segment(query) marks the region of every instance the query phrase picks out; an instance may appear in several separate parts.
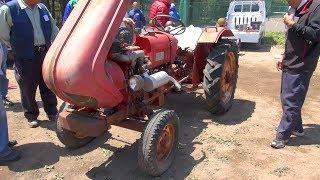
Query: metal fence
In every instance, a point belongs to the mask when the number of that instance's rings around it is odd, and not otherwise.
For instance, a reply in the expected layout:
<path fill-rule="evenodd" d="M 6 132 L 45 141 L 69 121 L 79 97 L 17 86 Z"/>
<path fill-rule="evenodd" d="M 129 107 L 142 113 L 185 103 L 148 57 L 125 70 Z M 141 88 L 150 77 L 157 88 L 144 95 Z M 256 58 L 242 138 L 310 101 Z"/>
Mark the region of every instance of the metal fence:
<path fill-rule="evenodd" d="M 221 17 L 225 17 L 227 13 L 229 5 L 229 3 L 220 3 L 222 2 L 217 3 L 205 2 L 198 1 L 194 1 L 190 3 L 189 20 L 190 21 L 189 24 L 193 24 L 198 26 L 202 25 L 213 24 L 217 19 Z"/>
<path fill-rule="evenodd" d="M 189 4 L 187 5 L 189 9 L 187 16 L 189 17 L 188 20 L 187 24 L 201 25 L 205 25 L 214 23 L 218 18 L 227 16 L 226 15 L 228 10 L 229 4 L 229 3 L 234 0 L 189 0 Z M 285 3 L 285 1 L 267 0 L 266 1 L 266 6 L 267 14 L 270 15 L 280 12 L 286 12 L 288 8 L 288 7 Z M 146 15 L 148 14 L 150 5 L 154 1 L 152 0 L 140 0 L 142 8 Z M 175 0 L 176 7 L 180 5 L 180 0 Z"/>
<path fill-rule="evenodd" d="M 67 4 L 68 0 L 42 0 L 43 3 L 47 6 L 49 11 L 50 11 L 52 15 L 55 19 L 56 20 L 58 25 L 61 26 L 62 24 L 62 18 L 66 4 Z"/>
<path fill-rule="evenodd" d="M 233 0 L 190 0 L 187 6 L 189 9 L 187 16 L 189 17 L 187 24 L 202 25 L 211 24 L 221 17 L 225 17 L 228 10 L 229 3 Z M 55 19 L 57 20 L 58 25 L 61 25 L 62 18 L 65 6 L 68 0 L 42 0 L 43 3 L 45 3 Z M 286 12 L 288 8 L 284 3 L 274 3 L 273 0 L 266 0 L 267 11 L 268 15 L 272 15 L 273 13 L 282 12 Z M 136 0 L 140 2 L 143 12 L 147 18 L 149 13 L 149 8 L 151 4 L 154 0 Z M 175 0 L 176 7 L 180 5 L 180 0 Z"/>

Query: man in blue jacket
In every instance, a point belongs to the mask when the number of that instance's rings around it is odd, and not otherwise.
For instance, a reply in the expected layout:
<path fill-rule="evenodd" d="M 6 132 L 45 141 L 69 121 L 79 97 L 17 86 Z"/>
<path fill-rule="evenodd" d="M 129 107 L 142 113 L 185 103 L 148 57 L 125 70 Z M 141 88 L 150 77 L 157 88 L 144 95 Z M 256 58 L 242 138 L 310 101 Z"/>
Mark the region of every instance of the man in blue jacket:
<path fill-rule="evenodd" d="M 135 27 L 138 28 L 144 28 L 142 27 L 146 26 L 146 20 L 144 15 L 140 9 L 139 8 L 139 3 L 137 2 L 133 2 L 133 6 L 132 4 L 133 9 L 131 11 L 130 10 L 128 15 L 129 17 L 129 18 L 133 19 L 133 20 L 135 23 Z"/>
<path fill-rule="evenodd" d="M 171 21 L 176 22 L 181 19 L 180 16 L 180 15 L 174 3 L 171 3 L 169 15 L 173 18 L 170 18 Z"/>

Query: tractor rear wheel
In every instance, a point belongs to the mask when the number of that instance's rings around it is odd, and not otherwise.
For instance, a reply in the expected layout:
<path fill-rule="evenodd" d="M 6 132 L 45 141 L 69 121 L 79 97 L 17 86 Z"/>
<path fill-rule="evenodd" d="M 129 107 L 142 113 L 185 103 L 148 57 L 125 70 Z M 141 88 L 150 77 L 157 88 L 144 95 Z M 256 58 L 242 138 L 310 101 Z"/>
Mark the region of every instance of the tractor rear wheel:
<path fill-rule="evenodd" d="M 143 134 L 142 140 L 139 146 L 138 153 L 138 164 L 141 170 L 150 175 L 154 176 L 158 176 L 162 174 L 169 168 L 172 163 L 174 159 L 178 144 L 179 136 L 179 119 L 177 115 L 172 111 L 166 110 L 162 110 L 155 115 L 151 119 L 146 128 Z"/>
<path fill-rule="evenodd" d="M 214 114 L 221 114 L 227 111 L 231 108 L 233 101 L 237 82 L 238 74 L 238 57 L 238 48 L 236 43 L 228 40 L 223 40 L 214 48 L 207 58 L 207 63 L 203 72 L 204 72 L 203 88 L 205 93 L 207 105 L 210 112 Z"/>
<path fill-rule="evenodd" d="M 93 140 L 94 138 L 95 137 L 91 137 L 83 136 L 79 135 L 73 132 L 63 128 L 60 123 L 60 121 L 58 118 L 57 123 L 57 128 L 56 133 L 58 138 L 67 148 L 72 149 L 76 149 L 81 147 L 87 144 Z"/>

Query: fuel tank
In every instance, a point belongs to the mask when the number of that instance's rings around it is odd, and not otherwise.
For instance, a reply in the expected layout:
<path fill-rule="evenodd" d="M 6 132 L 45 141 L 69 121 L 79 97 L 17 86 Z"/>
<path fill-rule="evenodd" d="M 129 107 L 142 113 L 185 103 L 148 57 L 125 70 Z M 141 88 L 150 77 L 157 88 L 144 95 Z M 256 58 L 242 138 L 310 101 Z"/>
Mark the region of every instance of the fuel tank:
<path fill-rule="evenodd" d="M 119 104 L 124 98 L 120 91 L 125 88 L 125 80 L 124 75 L 121 69 L 117 64 L 106 59 L 108 52 L 122 22 L 130 2 L 127 0 L 81 0 L 77 5 L 64 25 L 53 43 L 46 56 L 43 67 L 43 76 L 46 83 L 51 90 L 60 98 L 65 101 L 78 106 L 95 108 L 102 107 L 113 107 Z"/>
<path fill-rule="evenodd" d="M 173 62 L 176 56 L 177 49 L 178 43 L 177 39 L 173 36 L 167 33 L 156 31 L 151 30 L 153 31 L 148 30 L 151 32 L 147 32 L 149 33 L 143 35 L 139 35 L 136 39 L 136 45 L 140 47 L 141 49 L 145 51 L 146 56 L 148 56 L 151 62 L 151 68 L 155 68 L 161 65 L 168 63 Z"/>

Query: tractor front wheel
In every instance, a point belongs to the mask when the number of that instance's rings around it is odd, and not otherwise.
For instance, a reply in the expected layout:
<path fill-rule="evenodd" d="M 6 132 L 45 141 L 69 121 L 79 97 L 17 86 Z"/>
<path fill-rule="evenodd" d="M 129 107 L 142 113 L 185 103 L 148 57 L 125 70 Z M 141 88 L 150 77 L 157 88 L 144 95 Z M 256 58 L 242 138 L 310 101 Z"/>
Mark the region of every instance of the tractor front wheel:
<path fill-rule="evenodd" d="M 204 72 L 203 88 L 205 93 L 207 105 L 210 112 L 214 114 L 221 114 L 229 110 L 232 105 L 237 82 L 238 74 L 238 57 L 238 48 L 236 43 L 228 40 L 223 40 L 220 44 L 216 46 L 207 58 L 207 63 L 203 72 Z"/>
<path fill-rule="evenodd" d="M 138 155 L 138 164 L 141 170 L 150 175 L 154 176 L 158 176 L 162 174 L 169 168 L 173 161 L 177 149 L 179 137 L 179 119 L 177 115 L 172 111 L 166 110 L 162 110 L 155 115 L 151 119 L 146 128 L 143 134 L 142 141 L 139 146 Z"/>

